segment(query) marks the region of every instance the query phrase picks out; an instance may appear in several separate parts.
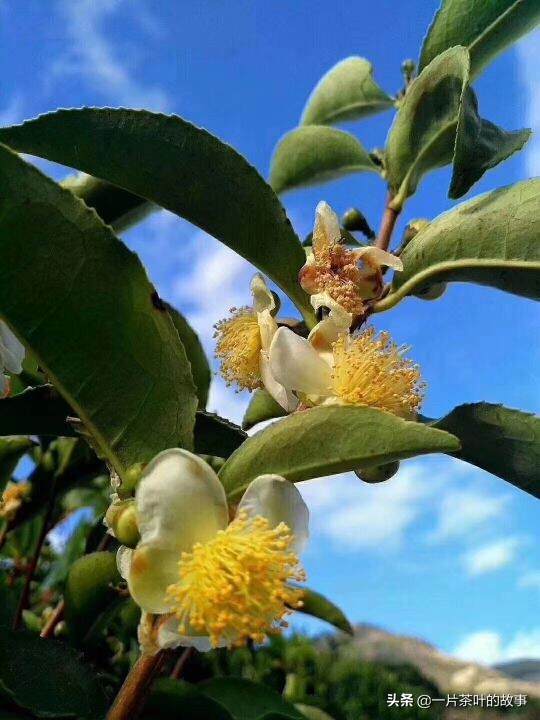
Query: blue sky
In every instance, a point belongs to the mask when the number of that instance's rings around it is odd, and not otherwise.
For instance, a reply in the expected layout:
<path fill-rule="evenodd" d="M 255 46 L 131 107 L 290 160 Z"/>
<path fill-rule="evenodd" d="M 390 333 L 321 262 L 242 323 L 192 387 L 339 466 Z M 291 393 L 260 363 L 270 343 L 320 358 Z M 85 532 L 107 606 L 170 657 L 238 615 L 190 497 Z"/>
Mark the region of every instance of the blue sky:
<path fill-rule="evenodd" d="M 86 105 L 140 107 L 176 113 L 208 129 L 237 148 L 266 176 L 275 140 L 297 123 L 306 97 L 323 72 L 340 59 L 356 53 L 373 61 L 377 80 L 390 93 L 401 87 L 400 61 L 417 56 L 421 38 L 437 6 L 436 0 L 357 2 L 270 1 L 164 0 L 49 0 L 0 0 L 0 56 L 4 69 L 0 99 L 0 122 L 9 124 L 55 108 Z M 403 462 L 399 475 L 384 485 L 368 486 L 348 475 L 304 483 L 303 490 L 312 512 L 312 541 L 306 559 L 311 585 L 339 603 L 353 620 L 376 623 L 393 631 L 417 635 L 464 657 L 490 662 L 518 656 L 540 657 L 540 555 L 538 549 L 538 504 L 532 498 L 495 477 L 443 456 Z M 540 407 L 536 370 L 539 358 L 537 307 L 525 300 L 471 285 L 453 285 L 441 300 L 433 304 L 411 299 L 377 319 L 376 326 L 389 329 L 398 342 L 409 344 L 429 385 L 424 413 L 437 417 L 461 402 L 487 400 L 537 412 Z M 162 212 L 127 234 L 124 240 L 140 254 L 161 294 L 187 313 L 211 353 L 212 326 L 231 306 L 248 303 L 249 264 L 181 219 Z M 540 131 L 540 36 L 537 32 L 493 63 L 476 84 L 482 115 L 511 130 L 526 126 Z M 376 227 L 386 190 L 377 177 L 358 175 L 335 183 L 286 195 L 283 202 L 299 234 L 309 232 L 316 203 L 324 198 L 340 212 L 356 204 Z M 540 173 L 540 142 L 537 138 L 519 155 L 487 174 L 472 195 Z M 403 218 L 432 217 L 453 205 L 446 197 L 450 174 L 446 168 L 426 177 Z M 216 379 L 211 398 L 211 407 L 238 421 L 249 397 L 229 391 Z M 367 147 L 382 146 L 392 115 L 387 114 L 349 126 Z M 43 169 L 59 179 L 66 171 L 41 161 Z M 300 618 L 296 626 L 317 629 Z"/>

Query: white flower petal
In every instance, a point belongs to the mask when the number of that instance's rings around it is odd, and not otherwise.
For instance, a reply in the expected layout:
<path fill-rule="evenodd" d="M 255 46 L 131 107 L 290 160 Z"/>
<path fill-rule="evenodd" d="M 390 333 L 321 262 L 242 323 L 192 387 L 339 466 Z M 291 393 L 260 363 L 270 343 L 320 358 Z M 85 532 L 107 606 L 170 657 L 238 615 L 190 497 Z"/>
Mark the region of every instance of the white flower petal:
<path fill-rule="evenodd" d="M 170 607 L 165 598 L 167 587 L 179 581 L 179 573 L 178 564 L 181 556 L 180 552 L 169 547 L 164 548 L 154 543 L 140 543 L 133 551 L 127 579 L 130 593 L 137 604 L 145 611 L 149 613 L 160 614 L 170 612 Z"/>
<path fill-rule="evenodd" d="M 294 549 L 299 552 L 305 547 L 309 536 L 309 511 L 300 493 L 294 484 L 280 476 L 271 474 L 258 476 L 248 486 L 239 504 L 237 512 L 244 511 L 251 517 L 261 516 L 267 519 L 272 527 L 276 527 L 279 523 L 284 522 L 294 535 Z"/>
<path fill-rule="evenodd" d="M 178 630 L 179 623 L 175 616 L 170 616 L 162 621 L 159 625 L 157 636 L 158 644 L 161 649 L 172 649 L 178 647 L 193 647 L 200 652 L 207 652 L 213 649 L 209 637 L 200 635 L 181 635 Z M 216 647 L 226 647 L 228 643 L 222 642 Z"/>
<path fill-rule="evenodd" d="M 277 322 L 268 309 L 262 311 L 257 313 L 257 320 L 258 322 L 261 340 L 261 346 L 264 352 L 269 349 L 272 340 L 278 328 Z"/>
<path fill-rule="evenodd" d="M 276 305 L 274 296 L 267 286 L 266 282 L 261 274 L 256 273 L 252 279 L 251 284 L 251 291 L 253 298 L 253 307 L 256 312 L 259 313 L 265 310 L 271 311 L 275 309 Z"/>
<path fill-rule="evenodd" d="M 129 548 L 125 546 L 120 546 L 118 550 L 116 555 L 117 563 L 118 570 L 121 576 L 124 580 L 128 580 L 131 567 L 132 557 L 133 553 L 133 549 Z"/>
<path fill-rule="evenodd" d="M 6 371 L 14 374 L 18 374 L 22 372 L 22 365 L 25 355 L 25 348 L 9 328 L 6 323 L 0 320 L 0 363 Z"/>
<path fill-rule="evenodd" d="M 337 214 L 333 211 L 329 204 L 324 201 L 322 201 L 317 204 L 314 231 L 314 242 L 318 241 L 316 235 L 321 235 L 325 238 L 326 242 L 332 242 L 337 241 L 341 238 L 341 233 L 339 221 Z"/>
<path fill-rule="evenodd" d="M 271 371 L 268 353 L 261 352 L 261 356 L 260 367 L 262 383 L 267 391 L 280 406 L 288 413 L 293 412 L 298 405 L 298 400 L 290 390 L 288 390 L 275 379 Z"/>
<path fill-rule="evenodd" d="M 179 553 L 184 550 L 189 551 L 197 541 L 204 542 L 212 538 L 220 529 L 224 529 L 228 523 L 228 511 L 225 493 L 222 485 L 214 471 L 201 459 L 186 450 L 174 448 L 160 453 L 146 466 L 136 492 L 136 501 L 141 539 L 142 544 L 154 543 L 164 548 L 174 549 Z"/>
<path fill-rule="evenodd" d="M 331 370 L 329 366 L 306 339 L 299 336 L 287 328 L 281 326 L 276 333 L 272 342 L 269 355 L 271 372 L 275 379 L 287 389 L 311 395 L 328 395 L 331 390 Z"/>
<path fill-rule="evenodd" d="M 354 251 L 355 256 L 359 260 L 361 259 L 373 267 L 387 266 L 397 271 L 403 271 L 403 265 L 401 259 L 395 255 L 375 246 L 367 246 Z"/>
<path fill-rule="evenodd" d="M 330 312 L 328 316 L 332 319 L 339 331 L 345 331 L 349 329 L 353 319 L 353 315 L 344 308 L 337 302 L 326 292 L 321 292 L 310 296 L 311 303 L 315 311 L 322 307 L 328 308 Z"/>

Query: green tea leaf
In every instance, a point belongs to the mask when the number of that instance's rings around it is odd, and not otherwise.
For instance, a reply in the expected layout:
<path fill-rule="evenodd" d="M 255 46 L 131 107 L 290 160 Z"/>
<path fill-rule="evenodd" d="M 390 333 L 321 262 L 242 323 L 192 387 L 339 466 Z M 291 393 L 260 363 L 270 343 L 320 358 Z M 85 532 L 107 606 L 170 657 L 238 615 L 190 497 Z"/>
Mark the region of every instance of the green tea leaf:
<path fill-rule="evenodd" d="M 468 51 L 463 47 L 453 47 L 434 59 L 413 82 L 409 87 L 388 136 L 385 158 L 386 174 L 392 193 L 398 195 L 394 202 L 400 207 L 409 195 L 414 193 L 423 174 L 430 170 L 450 163 L 453 155 L 456 126 L 462 95 L 467 85 L 469 69 Z"/>
<path fill-rule="evenodd" d="M 215 414 L 206 412 L 199 411 L 196 416 L 195 435 L 195 452 L 201 454 L 226 458 L 230 456 L 247 438 L 247 434 L 238 426 L 230 421 Z"/>
<path fill-rule="evenodd" d="M 376 305 L 378 312 L 394 306 L 406 295 L 428 290 L 431 285 L 444 281 L 474 282 L 533 299 L 540 299 L 540 246 L 538 242 L 540 231 L 540 180 L 529 180 L 480 196 L 438 217 L 410 241 L 401 254 L 404 270 L 394 275 L 391 294 Z"/>
<path fill-rule="evenodd" d="M 113 585 L 120 583 L 121 579 L 117 566 L 115 554 L 111 552 L 99 551 L 81 557 L 74 562 L 69 571 L 64 594 L 65 604 L 65 615 L 69 633 L 75 642 L 80 644 L 96 619 L 118 595 L 114 592 Z"/>
<path fill-rule="evenodd" d="M 317 707 L 300 703 L 295 703 L 295 706 L 302 714 L 308 720 L 334 720 L 328 713 Z"/>
<path fill-rule="evenodd" d="M 198 336 L 181 313 L 169 304 L 164 302 L 186 352 L 187 357 L 190 363 L 191 371 L 197 390 L 197 394 L 199 402 L 199 409 L 203 410 L 206 406 L 211 379 L 211 372 L 206 355 Z"/>
<path fill-rule="evenodd" d="M 531 130 L 524 130 L 513 132 L 505 131 L 489 121 L 483 119 L 479 117 L 477 100 L 473 91 L 469 88 L 463 95 L 459 116 L 453 160 L 453 171 L 449 194 L 450 198 L 456 199 L 465 194 L 484 173 L 509 157 L 514 153 L 522 149 L 531 136 Z"/>
<path fill-rule="evenodd" d="M 357 139 L 347 132 L 326 126 L 309 125 L 300 127 L 286 134 L 277 144 L 271 162 L 270 183 L 277 194 L 288 190 L 318 184 L 353 173 L 369 171 L 379 172 L 379 168 L 372 161 L 368 153 Z"/>
<path fill-rule="evenodd" d="M 536 0 L 443 0 L 440 8 L 436 14 L 423 43 L 418 69 L 423 70 L 434 58 L 447 49 L 456 45 L 463 45 L 469 49 L 471 60 L 471 77 L 477 76 L 489 62 L 506 48 L 535 27 L 540 19 L 540 3 Z"/>
<path fill-rule="evenodd" d="M 67 402 L 62 398 L 50 384 L 37 387 L 29 387 L 19 394 L 0 399 L 0 435 L 16 435 L 72 436 L 76 434 L 74 429 L 67 421 L 67 416 L 72 416 L 74 412 Z"/>
<path fill-rule="evenodd" d="M 84 204 L 6 148 L 0 146 L 0 245 L 3 261 L 0 267 L 0 309 L 3 317 L 24 343 L 33 351 L 44 370 L 84 424 L 98 450 L 120 474 L 133 463 L 148 460 L 161 450 L 178 444 L 190 448 L 196 403 L 193 381 L 184 349 L 168 313 L 164 310 L 140 262 Z"/>
<path fill-rule="evenodd" d="M 302 601 L 303 605 L 299 611 L 305 614 L 315 617 L 328 623 L 348 634 L 353 635 L 354 631 L 350 623 L 343 612 L 327 598 L 311 589 L 302 587 L 303 593 Z"/>
<path fill-rule="evenodd" d="M 65 644 L 54 640 L 44 640 L 35 635 L 24 632 L 15 632 L 0 627 L 0 687 L 17 705 L 30 711 L 37 717 L 75 717 L 84 720 L 101 720 L 105 715 L 107 704 L 105 695 L 96 675 L 89 665 L 83 662 L 81 655 Z"/>
<path fill-rule="evenodd" d="M 266 420 L 282 417 L 288 413 L 278 404 L 266 390 L 262 389 L 257 389 L 252 395 L 248 406 L 245 412 L 242 422 L 242 430 L 248 430 L 255 425 Z"/>
<path fill-rule="evenodd" d="M 500 477 L 536 497 L 540 498 L 540 417 L 502 406 L 485 403 L 459 405 L 447 415 L 439 420 L 432 422 L 431 426 L 450 432 L 460 439 L 461 449 L 453 455 Z"/>
<path fill-rule="evenodd" d="M 159 678 L 153 683 L 151 692 L 144 709 L 142 720 L 178 720 L 183 717 L 187 720 L 234 720 L 233 715 L 222 705 L 200 691 L 199 686 L 192 685 L 186 682 L 167 678 Z"/>
<path fill-rule="evenodd" d="M 382 90 L 373 80 L 373 65 L 364 58 L 353 56 L 340 61 L 323 76 L 310 95 L 302 114 L 301 125 L 321 125 L 332 124 L 348 120 L 356 120 L 385 110 L 393 105 L 393 99 Z"/>
<path fill-rule="evenodd" d="M 308 298 L 297 282 L 298 271 L 305 261 L 305 255 L 279 200 L 253 167 L 232 148 L 209 133 L 178 117 L 136 110 L 87 108 L 75 110 L 60 110 L 16 126 L 0 129 L 0 141 L 19 151 L 43 157 L 86 172 L 157 204 L 188 220 L 223 242 L 256 266 L 277 283 L 311 322 L 313 315 Z"/>
<path fill-rule="evenodd" d="M 248 680 L 232 677 L 216 678 L 200 683 L 197 687 L 200 691 L 227 709 L 235 720 L 258 720 L 268 714 L 276 713 L 293 720 L 302 720 L 303 717 L 296 708 L 285 700 L 278 693 L 266 686 L 258 684 Z"/>
<path fill-rule="evenodd" d="M 0 437 L 0 497 L 14 470 L 22 456 L 35 444 L 30 438 L 24 437 Z"/>
<path fill-rule="evenodd" d="M 451 452 L 459 449 L 459 441 L 455 437 L 413 421 L 407 421 L 384 411 L 372 408 L 352 406 L 323 406 L 296 413 L 267 427 L 248 438 L 243 444 L 227 461 L 219 473 L 228 495 L 235 496 L 242 492 L 251 481 L 260 474 L 275 473 L 295 482 L 352 470 L 360 466 L 365 467 L 433 452 Z"/>
<path fill-rule="evenodd" d="M 118 234 L 123 232 L 142 220 L 157 207 L 145 199 L 131 193 L 107 182 L 83 173 L 79 173 L 65 179 L 61 184 L 85 202 L 86 205 L 94 209 L 103 221 L 111 227 Z"/>

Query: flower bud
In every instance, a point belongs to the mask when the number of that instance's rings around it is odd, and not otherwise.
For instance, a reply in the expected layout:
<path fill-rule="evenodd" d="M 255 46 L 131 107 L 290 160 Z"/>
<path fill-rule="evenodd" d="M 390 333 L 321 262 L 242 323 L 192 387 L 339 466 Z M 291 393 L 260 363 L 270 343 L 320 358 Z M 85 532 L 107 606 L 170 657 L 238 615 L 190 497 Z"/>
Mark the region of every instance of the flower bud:
<path fill-rule="evenodd" d="M 135 502 L 132 498 L 128 500 L 119 501 L 112 504 L 107 511 L 105 518 L 105 523 L 112 531 L 116 539 L 122 544 L 128 547 L 135 547 L 140 538 Z"/>
<path fill-rule="evenodd" d="M 128 468 L 122 479 L 120 486 L 117 491 L 119 496 L 123 499 L 132 497 L 141 477 L 144 466 L 144 463 L 137 463 Z"/>
<path fill-rule="evenodd" d="M 359 468 L 354 471 L 356 476 L 363 481 L 371 484 L 383 482 L 391 478 L 397 473 L 400 464 L 398 460 L 387 464 L 366 468 Z"/>

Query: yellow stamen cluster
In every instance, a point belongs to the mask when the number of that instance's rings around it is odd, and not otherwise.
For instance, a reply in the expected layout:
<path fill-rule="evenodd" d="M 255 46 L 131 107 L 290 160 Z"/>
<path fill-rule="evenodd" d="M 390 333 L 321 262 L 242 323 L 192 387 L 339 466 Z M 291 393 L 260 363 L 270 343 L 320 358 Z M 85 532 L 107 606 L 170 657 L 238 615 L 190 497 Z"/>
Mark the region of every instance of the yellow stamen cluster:
<path fill-rule="evenodd" d="M 371 406 L 405 417 L 411 416 L 417 413 L 421 405 L 425 388 L 418 366 L 410 360 L 403 357 L 404 348 L 400 348 L 393 343 L 388 333 L 381 333 L 377 336 L 372 328 L 358 335 L 341 335 L 333 346 L 333 388 L 336 395 L 348 404 Z"/>
<path fill-rule="evenodd" d="M 256 313 L 249 308 L 231 309 L 232 316 L 217 323 L 215 327 L 216 331 L 214 335 L 217 339 L 216 348 L 216 356 L 221 362 L 221 372 L 228 385 L 235 383 L 241 389 L 253 390 L 261 385 L 260 367 L 261 335 Z"/>
<path fill-rule="evenodd" d="M 179 632 L 188 635 L 197 633 L 209 636 L 214 647 L 222 642 L 237 645 L 250 639 L 261 643 L 267 634 L 277 632 L 288 624 L 283 620 L 294 609 L 301 606 L 302 590 L 286 585 L 290 581 L 305 581 L 305 576 L 296 554 L 290 550 L 293 536 L 288 526 L 282 523 L 272 529 L 267 519 L 261 517 L 249 518 L 245 512 L 240 512 L 227 528 L 221 531 L 209 542 L 196 544 L 191 552 L 182 554 L 179 564 L 180 581 L 167 589 L 167 598 L 179 622 Z"/>
<path fill-rule="evenodd" d="M 2 518 L 9 521 L 13 519 L 22 503 L 27 499 L 31 491 L 31 487 L 30 483 L 14 483 L 7 486 L 0 501 L 0 518 Z"/>

